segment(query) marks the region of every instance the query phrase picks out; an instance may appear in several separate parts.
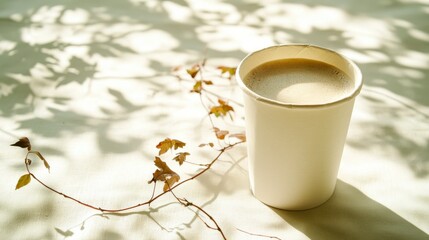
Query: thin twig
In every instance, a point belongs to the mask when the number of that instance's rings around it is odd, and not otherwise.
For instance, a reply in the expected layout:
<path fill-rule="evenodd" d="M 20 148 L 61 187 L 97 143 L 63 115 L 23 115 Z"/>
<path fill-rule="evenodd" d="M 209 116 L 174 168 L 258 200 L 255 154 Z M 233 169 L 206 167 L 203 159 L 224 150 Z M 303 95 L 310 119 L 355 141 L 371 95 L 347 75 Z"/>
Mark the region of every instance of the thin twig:
<path fill-rule="evenodd" d="M 200 217 L 199 217 L 202 222 L 210 229 L 212 229 L 218 231 L 222 236 L 224 240 L 226 240 L 227 239 L 224 233 L 215 219 L 207 212 L 200 207 L 201 206 L 196 205 L 193 203 L 184 198 L 178 198 L 172 190 L 167 180 L 166 183 L 168 186 L 170 193 L 175 197 L 178 202 L 184 206 L 189 208 L 191 206 L 196 208 L 200 211 L 202 212 L 215 224 L 216 228 L 211 226 Z M 198 216 L 200 215 L 198 213 L 194 213 Z"/>
<path fill-rule="evenodd" d="M 209 228 L 219 231 L 223 238 L 225 240 L 227 239 L 225 235 L 217 222 L 210 214 L 201 207 L 193 203 L 188 201 L 189 200 L 184 199 L 186 206 L 190 206 L 194 207 L 203 213 L 215 224 L 216 228 L 210 227 L 206 222 L 206 226 Z M 205 222 L 204 220 L 203 222 Z"/>
<path fill-rule="evenodd" d="M 191 162 L 187 160 L 183 161 L 185 162 L 192 165 L 200 166 L 205 167 L 209 165 L 207 164 L 197 163 Z"/>
<path fill-rule="evenodd" d="M 225 97 L 220 96 L 220 95 L 213 92 L 209 90 L 205 89 L 203 89 L 204 92 L 211 95 L 215 96 L 215 97 L 223 99 Z M 243 107 L 245 106 L 241 103 L 233 99 L 228 99 L 228 101 L 232 102 L 237 105 L 241 107 Z"/>
<path fill-rule="evenodd" d="M 202 95 L 200 92 L 199 96 L 201 104 L 206 111 L 212 128 L 213 130 L 215 127 L 215 125 L 213 120 L 209 109 L 205 104 L 203 98 L 202 100 Z M 221 143 L 218 138 L 218 142 L 220 146 L 221 144 Z"/>
<path fill-rule="evenodd" d="M 156 188 L 156 181 L 154 181 L 154 185 L 151 197 L 150 196 L 150 201 L 154 196 Z M 150 202 L 149 205 L 150 207 Z"/>

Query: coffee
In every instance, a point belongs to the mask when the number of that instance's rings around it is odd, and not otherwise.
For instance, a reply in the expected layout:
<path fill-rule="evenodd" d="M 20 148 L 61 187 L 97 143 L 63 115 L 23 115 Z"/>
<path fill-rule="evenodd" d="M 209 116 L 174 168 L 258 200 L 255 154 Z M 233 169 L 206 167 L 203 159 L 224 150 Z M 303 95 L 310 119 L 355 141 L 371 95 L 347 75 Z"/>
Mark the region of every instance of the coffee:
<path fill-rule="evenodd" d="M 334 102 L 343 98 L 351 93 L 354 88 L 354 82 L 348 75 L 339 69 L 329 64 L 318 61 L 306 59 L 294 59 L 292 58 L 273 61 L 265 63 L 251 70 L 245 77 L 243 81 L 247 87 L 259 95 L 270 99 L 289 104 L 294 104 L 301 105 L 308 104 L 310 105 Z"/>

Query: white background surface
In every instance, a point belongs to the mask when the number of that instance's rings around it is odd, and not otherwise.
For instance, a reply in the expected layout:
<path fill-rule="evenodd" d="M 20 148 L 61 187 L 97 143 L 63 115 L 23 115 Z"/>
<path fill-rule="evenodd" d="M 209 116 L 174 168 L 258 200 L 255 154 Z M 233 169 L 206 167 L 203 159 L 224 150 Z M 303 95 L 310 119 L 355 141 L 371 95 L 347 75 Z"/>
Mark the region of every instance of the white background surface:
<path fill-rule="evenodd" d="M 193 161 L 208 162 L 215 152 L 197 147 L 201 142 L 214 141 L 208 120 L 196 94 L 189 94 L 190 85 L 178 82 L 170 71 L 174 66 L 192 64 L 206 57 L 210 66 L 225 65 L 235 66 L 248 52 L 277 43 L 312 43 L 341 52 L 356 62 L 364 73 L 365 85 L 356 104 L 344 153 L 336 192 L 330 201 L 318 208 L 299 212 L 289 212 L 273 209 L 254 199 L 249 191 L 245 144 L 229 152 L 207 173 L 196 180 L 177 189 L 177 193 L 204 207 L 219 223 L 229 239 L 262 239 L 241 232 L 236 229 L 288 239 L 428 239 L 429 227 L 429 28 L 427 24 L 429 1 L 327 1 L 320 3 L 313 1 L 285 2 L 271 1 L 158 1 L 1 1 L 0 6 L 0 163 L 0 235 L 2 239 L 220 239 L 218 232 L 206 228 L 193 212 L 177 204 L 171 196 L 164 197 L 150 207 L 142 207 L 126 213 L 102 215 L 46 190 L 34 181 L 22 189 L 14 191 L 16 181 L 26 171 L 23 164 L 24 150 L 8 146 L 20 136 L 29 136 L 35 149 L 41 151 L 52 165 L 49 175 L 40 163 L 33 166 L 34 172 L 52 186 L 68 194 L 101 207 L 118 208 L 144 201 L 150 197 L 152 187 L 146 184 L 154 170 L 152 160 L 157 151 L 155 145 L 168 136 L 186 141 Z M 233 85 L 214 89 L 218 94 L 241 101 L 239 91 Z M 242 130 L 241 110 L 237 105 L 236 122 L 220 123 L 225 129 Z M 193 174 L 199 169 L 192 166 L 179 168 L 173 165 L 183 178 Z"/>

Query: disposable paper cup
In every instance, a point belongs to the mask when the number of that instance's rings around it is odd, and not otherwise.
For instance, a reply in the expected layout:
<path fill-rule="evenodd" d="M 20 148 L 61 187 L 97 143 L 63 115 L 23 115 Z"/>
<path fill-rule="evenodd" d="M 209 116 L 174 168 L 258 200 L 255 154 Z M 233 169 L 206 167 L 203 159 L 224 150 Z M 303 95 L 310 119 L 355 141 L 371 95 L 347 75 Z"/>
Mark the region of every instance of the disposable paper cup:
<path fill-rule="evenodd" d="M 252 53 L 245 57 L 237 68 L 236 79 L 244 94 L 245 115 L 250 185 L 254 196 L 264 203 L 273 207 L 288 210 L 302 210 L 315 207 L 327 201 L 334 192 L 338 172 L 355 98 L 359 93 L 362 86 L 362 75 L 360 69 L 351 61 L 334 51 L 311 45 L 280 45 L 266 48 Z M 290 104 L 281 102 L 261 96 L 249 89 L 243 81 L 246 75 L 254 68 L 264 63 L 276 60 L 295 58 L 315 60 L 329 64 L 341 70 L 353 80 L 354 84 L 353 88 L 348 95 L 337 101 L 310 105 L 302 104 Z"/>

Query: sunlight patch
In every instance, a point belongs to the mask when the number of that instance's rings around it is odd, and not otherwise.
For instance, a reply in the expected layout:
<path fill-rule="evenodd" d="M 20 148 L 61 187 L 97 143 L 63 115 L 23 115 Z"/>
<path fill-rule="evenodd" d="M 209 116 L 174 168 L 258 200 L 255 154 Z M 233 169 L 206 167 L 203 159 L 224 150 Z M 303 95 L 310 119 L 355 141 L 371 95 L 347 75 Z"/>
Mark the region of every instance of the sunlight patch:
<path fill-rule="evenodd" d="M 61 18 L 61 22 L 65 24 L 84 24 L 88 22 L 89 18 L 89 14 L 86 10 L 82 9 L 75 9 L 71 10 L 65 10 Z"/>

